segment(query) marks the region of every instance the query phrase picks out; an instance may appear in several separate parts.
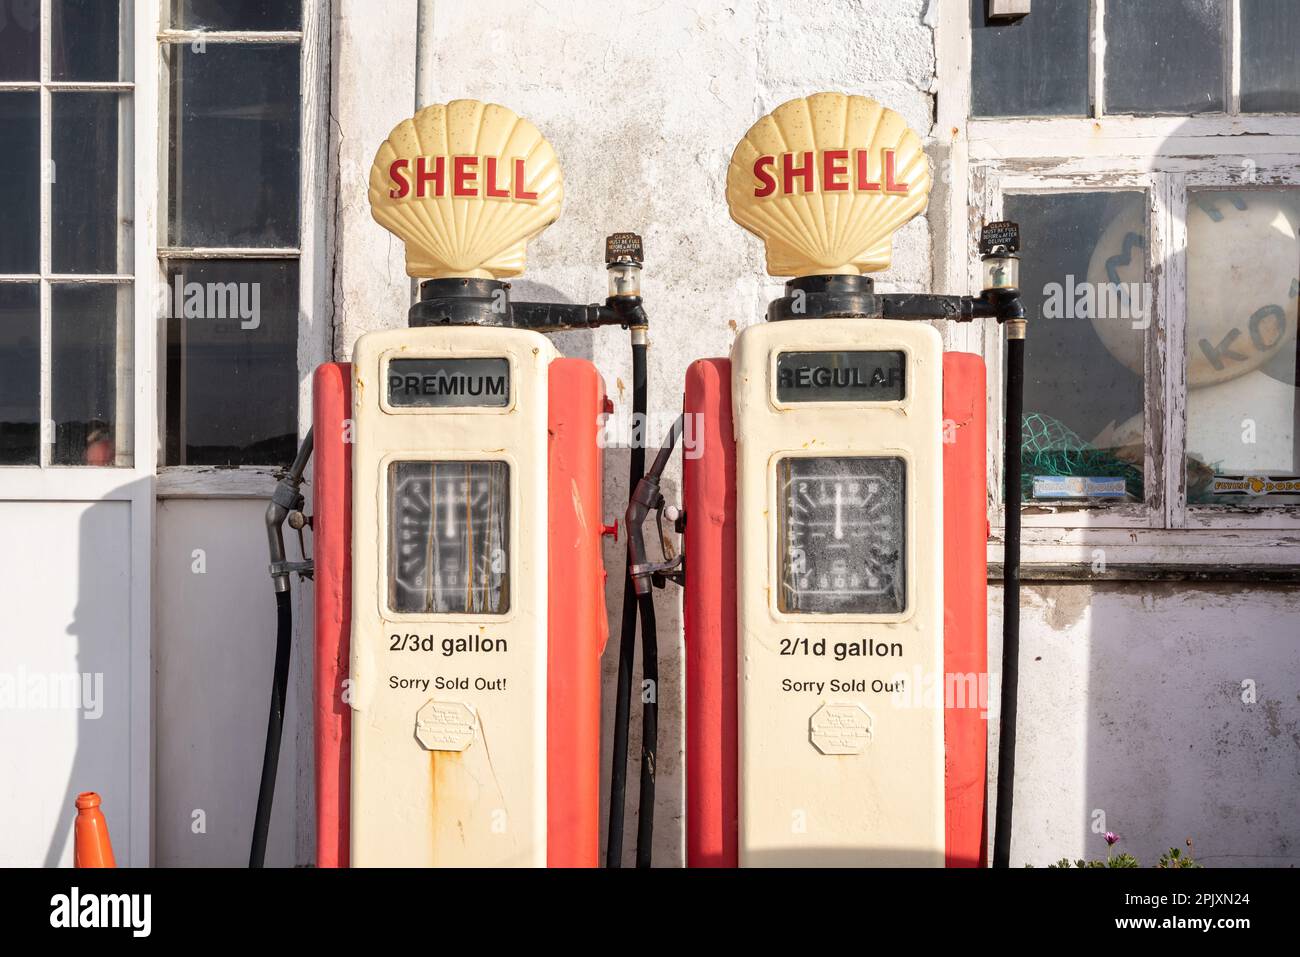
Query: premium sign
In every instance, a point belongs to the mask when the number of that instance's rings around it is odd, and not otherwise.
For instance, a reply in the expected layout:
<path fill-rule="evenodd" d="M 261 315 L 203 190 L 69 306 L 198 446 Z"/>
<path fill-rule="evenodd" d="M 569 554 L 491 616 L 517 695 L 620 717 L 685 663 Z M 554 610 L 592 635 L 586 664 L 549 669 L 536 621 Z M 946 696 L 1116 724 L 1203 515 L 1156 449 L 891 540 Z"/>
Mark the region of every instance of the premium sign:
<path fill-rule="evenodd" d="M 399 358 L 390 360 L 387 372 L 388 400 L 390 406 L 430 408 L 499 407 L 508 406 L 510 390 L 509 362 L 503 358 L 467 358 L 459 359 L 427 358 Z"/>

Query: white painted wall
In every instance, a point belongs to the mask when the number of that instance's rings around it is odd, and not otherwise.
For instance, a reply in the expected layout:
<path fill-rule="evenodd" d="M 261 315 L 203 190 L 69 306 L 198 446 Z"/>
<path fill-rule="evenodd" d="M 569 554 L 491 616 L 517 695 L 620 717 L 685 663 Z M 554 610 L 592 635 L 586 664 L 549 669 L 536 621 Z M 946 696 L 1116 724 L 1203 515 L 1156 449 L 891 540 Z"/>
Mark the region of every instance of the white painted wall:
<path fill-rule="evenodd" d="M 156 602 L 155 859 L 162 866 L 246 866 L 257 800 L 270 699 L 276 635 L 276 609 L 267 568 L 264 500 L 167 499 L 158 504 L 154 572 Z M 297 786 L 297 740 L 303 723 L 302 681 L 290 680 L 266 862 L 270 867 L 295 863 Z M 294 614 L 300 627 L 291 662 L 293 676 L 308 672 L 303 654 L 310 642 L 310 591 L 294 586 Z M 291 558 L 296 558 L 296 541 L 287 545 Z"/>
<path fill-rule="evenodd" d="M 529 270 L 513 287 L 516 298 L 594 301 L 605 296 L 601 240 L 612 230 L 638 230 L 647 242 L 644 293 L 652 324 L 651 407 L 663 429 L 680 407 L 684 369 L 696 357 L 726 354 L 739 328 L 758 321 L 781 286 L 764 275 L 760 244 L 728 219 L 723 182 L 732 149 L 753 121 L 787 99 L 825 89 L 869 94 L 902 113 L 916 130 L 931 134 L 935 107 L 934 0 L 869 0 L 800 4 L 764 0 L 537 4 L 515 0 L 470 4 L 434 1 L 432 102 L 468 96 L 503 103 L 533 121 L 555 146 L 565 172 L 567 203 L 560 220 L 531 245 Z M 1013 863 L 1045 864 L 1064 855 L 1101 855 L 1100 839 L 1089 831 L 1096 808 L 1145 862 L 1189 836 L 1210 863 L 1294 863 L 1300 855 L 1300 817 L 1294 785 L 1300 748 L 1295 616 L 1300 602 L 1287 588 L 1130 584 L 1028 586 L 1024 607 L 1020 763 Z M 365 171 L 378 144 L 407 109 L 409 48 L 392 30 L 415 20 L 407 4 L 381 26 L 356 3 L 342 0 L 341 28 L 368 39 L 334 55 L 341 172 L 336 307 L 338 356 L 365 330 L 402 325 L 408 293 L 400 245 L 371 220 L 364 196 Z M 683 836 L 680 606 L 675 592 L 657 595 L 663 657 L 655 857 L 662 864 L 681 863 Z M 937 199 L 930 215 L 912 223 L 896 237 L 894 267 L 877 280 L 882 291 L 930 290 L 933 267 L 948 253 Z M 557 336 L 562 351 L 596 361 L 616 401 L 630 401 L 630 362 L 622 333 Z M 606 515 L 621 515 L 625 498 L 626 453 L 607 454 Z M 617 636 L 623 546 L 606 543 L 611 634 Z M 607 650 L 602 775 L 607 777 L 616 637 Z M 1000 594 L 991 589 L 990 650 L 993 672 L 1000 667 Z M 1256 706 L 1239 702 L 1240 681 L 1255 676 L 1261 682 Z M 636 817 L 630 801 L 624 848 L 631 862 Z M 933 164 L 941 170 L 945 149 L 926 137 Z M 664 489 L 671 500 L 679 485 L 675 468 Z M 630 754 L 640 751 L 634 723 Z"/>
<path fill-rule="evenodd" d="M 1022 635 L 1013 864 L 1047 865 L 1063 857 L 1105 858 L 1105 844 L 1093 826 L 1122 835 L 1117 850 L 1133 853 L 1148 866 L 1163 852 L 1192 838 L 1196 857 L 1208 866 L 1297 866 L 1300 857 L 1300 657 L 1297 652 L 1300 595 L 1293 586 L 1130 582 L 1027 584 L 1022 591 Z M 994 670 L 1000 659 L 1001 589 L 990 594 L 990 651 Z M 997 736 L 996 714 L 990 731 Z"/>

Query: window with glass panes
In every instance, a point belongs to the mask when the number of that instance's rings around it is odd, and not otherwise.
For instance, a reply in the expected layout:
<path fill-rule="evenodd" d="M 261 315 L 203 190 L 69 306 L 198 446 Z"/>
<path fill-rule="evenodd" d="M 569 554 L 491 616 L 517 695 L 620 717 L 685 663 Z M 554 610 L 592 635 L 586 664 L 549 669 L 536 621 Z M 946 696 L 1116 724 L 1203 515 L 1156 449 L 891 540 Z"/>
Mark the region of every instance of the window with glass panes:
<path fill-rule="evenodd" d="M 0 0 L 0 283 L 0 466 L 131 466 L 133 462 L 133 245 L 131 4 L 114 0 Z"/>
<path fill-rule="evenodd" d="M 1022 502 L 1034 504 L 1026 525 L 1171 529 L 1294 525 L 1300 516 L 1300 404 L 1297 400 L 1297 305 L 1300 283 L 1300 5 L 1289 0 L 1035 0 L 1029 15 L 1015 22 L 989 20 L 985 0 L 969 0 L 966 199 L 985 218 L 1018 220 L 1023 236 L 1022 285 L 1030 320 L 1026 364 Z"/>
<path fill-rule="evenodd" d="M 298 335 L 302 132 L 302 3 L 285 0 L 167 0 L 159 39 L 164 157 L 160 170 L 161 320 L 165 335 L 161 430 L 163 466 L 239 466 L 288 464 L 297 444 Z"/>

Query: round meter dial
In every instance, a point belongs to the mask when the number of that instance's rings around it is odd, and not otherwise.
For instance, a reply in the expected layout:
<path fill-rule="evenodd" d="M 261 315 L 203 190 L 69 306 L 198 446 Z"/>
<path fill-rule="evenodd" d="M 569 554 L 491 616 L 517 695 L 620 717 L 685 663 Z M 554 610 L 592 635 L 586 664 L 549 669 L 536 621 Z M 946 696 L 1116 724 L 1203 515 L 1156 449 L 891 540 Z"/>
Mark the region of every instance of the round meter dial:
<path fill-rule="evenodd" d="M 444 613 L 503 614 L 509 608 L 509 467 L 505 462 L 485 461 L 392 462 L 389 471 L 389 608 L 397 613 Z"/>
<path fill-rule="evenodd" d="M 898 614 L 906 609 L 906 582 L 905 462 L 899 457 L 801 457 L 782 458 L 777 465 L 777 485 L 780 552 L 779 607 L 782 612 L 821 614 Z"/>

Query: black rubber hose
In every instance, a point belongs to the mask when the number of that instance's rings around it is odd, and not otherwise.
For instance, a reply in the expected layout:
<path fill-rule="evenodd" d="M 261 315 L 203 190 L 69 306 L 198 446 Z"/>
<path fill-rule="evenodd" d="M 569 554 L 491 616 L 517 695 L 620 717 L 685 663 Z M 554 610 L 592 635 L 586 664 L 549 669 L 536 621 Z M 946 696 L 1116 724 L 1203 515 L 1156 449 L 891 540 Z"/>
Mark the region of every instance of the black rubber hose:
<path fill-rule="evenodd" d="M 639 596 L 637 603 L 640 612 L 641 626 L 643 678 L 642 757 L 641 762 L 636 862 L 638 869 L 651 867 L 654 820 L 657 746 L 657 702 L 659 693 L 657 637 L 653 592 Z"/>
<path fill-rule="evenodd" d="M 263 868 L 277 772 L 283 725 L 291 649 L 292 623 L 291 592 L 283 591 L 275 594 L 277 609 L 277 633 L 273 683 L 262 771 L 249 863 L 250 868 Z"/>
<path fill-rule="evenodd" d="M 1021 463 L 1024 357 L 1025 339 L 1008 337 L 1005 409 L 1004 499 L 1003 636 L 998 768 L 993 867 L 1004 868 L 1009 867 L 1012 823 L 1016 741 L 1019 647 L 1020 563 L 1021 519 Z"/>
<path fill-rule="evenodd" d="M 637 605 L 629 560 L 625 559 L 624 590 L 622 608 L 610 782 L 610 798 L 607 829 L 606 867 L 621 868 L 626 790 L 628 745 L 637 620 Z M 647 407 L 647 344 L 635 341 L 637 336 L 645 336 L 634 328 L 632 348 L 633 386 L 633 431 L 630 455 L 628 493 L 629 497 L 645 473 L 645 418 Z"/>

